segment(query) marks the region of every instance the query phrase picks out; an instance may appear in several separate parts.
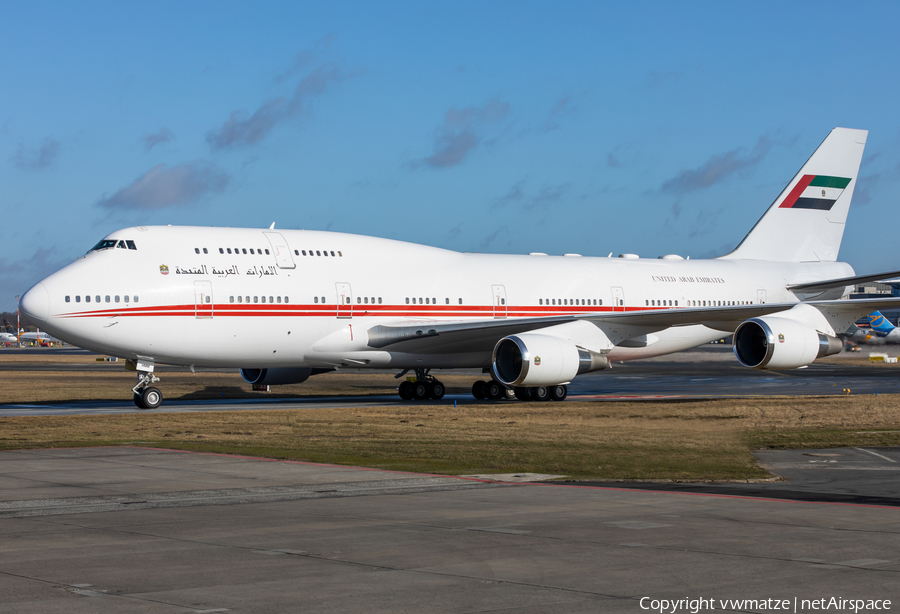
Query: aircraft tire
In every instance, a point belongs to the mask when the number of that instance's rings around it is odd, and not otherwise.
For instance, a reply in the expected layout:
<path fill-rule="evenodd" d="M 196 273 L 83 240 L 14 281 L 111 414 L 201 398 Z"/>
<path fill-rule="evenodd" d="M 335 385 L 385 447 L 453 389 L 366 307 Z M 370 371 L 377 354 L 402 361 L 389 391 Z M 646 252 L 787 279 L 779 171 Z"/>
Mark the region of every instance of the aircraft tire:
<path fill-rule="evenodd" d="M 567 385 L 558 385 L 549 387 L 549 395 L 552 400 L 556 401 L 560 401 L 564 400 L 567 396 Z"/>
<path fill-rule="evenodd" d="M 153 387 L 147 387 L 142 390 L 141 396 L 142 402 L 146 409 L 154 409 L 160 406 L 163 399 L 161 391 L 157 388 Z"/>
<path fill-rule="evenodd" d="M 426 400 L 429 396 L 429 387 L 427 383 L 423 382 L 415 382 L 412 386 L 413 397 L 417 400 Z"/>
<path fill-rule="evenodd" d="M 143 400 L 141 395 L 137 393 L 134 393 L 133 398 L 134 404 L 140 409 L 147 409 L 147 407 L 143 404 Z"/>
<path fill-rule="evenodd" d="M 513 389 L 516 398 L 521 401 L 531 401 L 531 392 L 529 388 L 525 387 L 517 387 Z"/>
<path fill-rule="evenodd" d="M 487 392 L 486 388 L 487 386 L 485 382 L 480 379 L 473 384 L 472 389 L 472 394 L 475 399 L 482 400 L 487 398 Z"/>
<path fill-rule="evenodd" d="M 505 387 L 504 386 L 501 394 L 501 398 L 507 400 L 512 401 L 516 398 L 514 389 Z"/>
<path fill-rule="evenodd" d="M 412 389 L 412 384 L 408 381 L 402 381 L 398 388 L 398 394 L 402 400 L 412 400 L 413 396 Z"/>
<path fill-rule="evenodd" d="M 486 395 L 489 399 L 493 400 L 497 400 L 502 399 L 505 388 L 495 380 L 492 380 L 486 383 Z"/>
<path fill-rule="evenodd" d="M 550 393 L 549 389 L 545 386 L 538 386 L 530 389 L 530 395 L 532 400 L 538 402 L 545 402 L 550 400 Z"/>
<path fill-rule="evenodd" d="M 435 380 L 429 386 L 429 394 L 430 398 L 437 400 L 441 399 L 445 393 L 445 388 L 444 384 L 439 381 Z"/>

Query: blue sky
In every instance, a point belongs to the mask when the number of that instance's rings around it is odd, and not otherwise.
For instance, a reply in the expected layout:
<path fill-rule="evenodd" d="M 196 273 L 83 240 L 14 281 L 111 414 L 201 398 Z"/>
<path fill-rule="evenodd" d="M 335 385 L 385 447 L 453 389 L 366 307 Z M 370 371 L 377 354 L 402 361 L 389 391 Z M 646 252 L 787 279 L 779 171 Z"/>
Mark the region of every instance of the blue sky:
<path fill-rule="evenodd" d="M 388 237 L 465 251 L 562 253 L 715 256 L 733 249 L 833 126 L 869 129 L 870 135 L 840 257 L 861 273 L 900 269 L 893 247 L 900 218 L 900 121 L 897 109 L 900 5 L 889 3 L 456 2 L 343 2 L 0 3 L 0 203 L 4 231 L 0 246 L 0 309 L 15 309 L 15 294 L 74 259 L 115 228 L 144 223 L 323 229 Z M 411 263 L 398 263 L 397 273 L 423 274 Z"/>

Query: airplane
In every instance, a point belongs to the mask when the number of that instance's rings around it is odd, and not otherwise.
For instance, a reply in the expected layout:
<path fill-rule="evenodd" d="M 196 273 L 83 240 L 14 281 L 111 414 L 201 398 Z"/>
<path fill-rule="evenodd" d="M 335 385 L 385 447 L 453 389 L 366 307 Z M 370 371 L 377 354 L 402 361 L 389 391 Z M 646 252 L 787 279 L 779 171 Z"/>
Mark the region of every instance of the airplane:
<path fill-rule="evenodd" d="M 479 368 L 490 377 L 474 382 L 471 393 L 478 399 L 563 400 L 574 377 L 609 367 L 611 363 L 678 352 L 733 334 L 733 350 L 739 363 L 750 368 L 791 370 L 843 349 L 839 336 L 864 314 L 900 303 L 900 298 L 843 300 L 855 284 L 900 277 L 900 271 L 858 276 L 849 264 L 836 261 L 868 131 L 835 127 L 734 250 L 714 259 L 687 259 L 671 254 L 649 259 L 626 253 L 616 257 L 474 254 L 373 237 L 321 231 L 167 226 L 139 226 L 113 231 L 79 259 L 34 285 L 22 298 L 19 306 L 31 321 L 72 345 L 123 358 L 138 377 L 132 393 L 137 407 L 153 409 L 163 401 L 154 367 L 159 364 L 237 368 L 248 383 L 271 385 L 301 383 L 311 376 L 348 368 L 392 369 L 416 374 L 398 386 L 402 399 L 442 398 L 446 387 L 430 373 L 432 369 Z"/>
<path fill-rule="evenodd" d="M 20 328 L 18 336 L 13 332 L 0 332 L 0 343 L 15 342 L 59 343 L 60 341 L 44 332 L 39 331 L 33 332 L 27 332 Z M 7 331 L 16 331 L 9 322 L 4 319 L 4 326 Z"/>
<path fill-rule="evenodd" d="M 878 311 L 876 311 L 861 319 L 865 323 L 852 326 L 848 331 L 847 338 L 854 342 L 895 343 L 900 343 L 900 329 L 892 325 L 889 320 Z"/>
<path fill-rule="evenodd" d="M 25 342 L 50 343 L 59 343 L 60 340 L 47 334 L 47 333 L 39 331 L 35 332 L 21 332 L 19 335 L 19 341 Z"/>

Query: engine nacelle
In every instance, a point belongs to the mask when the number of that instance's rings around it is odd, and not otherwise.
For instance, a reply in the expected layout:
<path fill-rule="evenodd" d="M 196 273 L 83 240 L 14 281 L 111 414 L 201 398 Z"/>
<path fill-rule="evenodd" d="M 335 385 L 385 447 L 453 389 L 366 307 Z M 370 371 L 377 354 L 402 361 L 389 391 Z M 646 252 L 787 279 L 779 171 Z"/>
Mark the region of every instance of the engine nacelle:
<path fill-rule="evenodd" d="M 275 385 L 294 384 L 301 383 L 308 379 L 312 373 L 312 369 L 308 367 L 288 367 L 286 368 L 252 369 L 240 369 L 241 376 L 247 383 L 265 385 Z"/>
<path fill-rule="evenodd" d="M 734 353 L 741 364 L 747 367 L 763 369 L 787 369 L 801 367 L 811 363 L 817 358 L 838 353 L 844 348 L 842 341 L 836 337 L 820 333 L 812 326 L 792 319 L 775 316 L 763 316 L 745 321 L 734 331 L 733 344 Z"/>
<path fill-rule="evenodd" d="M 556 337 L 534 333 L 524 333 L 503 338 L 496 345 L 493 351 L 491 368 L 492 374 L 497 381 L 508 386 L 548 386 L 568 382 L 578 374 L 606 368 L 609 363 L 605 355 L 581 348 L 570 341 Z"/>

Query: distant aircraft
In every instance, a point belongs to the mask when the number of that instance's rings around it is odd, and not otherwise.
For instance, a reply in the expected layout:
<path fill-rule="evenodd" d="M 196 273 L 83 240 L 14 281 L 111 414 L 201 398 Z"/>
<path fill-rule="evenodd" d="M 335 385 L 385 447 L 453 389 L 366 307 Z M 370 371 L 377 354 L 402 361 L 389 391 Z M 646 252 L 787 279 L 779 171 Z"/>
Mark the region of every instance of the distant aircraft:
<path fill-rule="evenodd" d="M 26 342 L 53 343 L 59 343 L 60 340 L 44 332 L 37 331 L 39 332 L 21 332 L 19 335 L 19 341 Z"/>
<path fill-rule="evenodd" d="M 836 262 L 867 136 L 867 131 L 835 127 L 733 252 L 714 259 L 685 259 L 673 254 L 645 260 L 628 253 L 613 257 L 469 254 L 379 238 L 318 231 L 200 227 L 142 226 L 114 231 L 78 260 L 33 286 L 19 302 L 27 318 L 61 339 L 96 352 L 126 358 L 128 367 L 138 373 L 133 400 L 138 407 L 155 408 L 163 401 L 154 372 L 156 364 L 237 367 L 246 381 L 259 384 L 297 384 L 314 375 L 344 368 L 397 369 L 399 377 L 414 370 L 415 380 L 402 382 L 398 391 L 403 399 L 441 398 L 446 390 L 431 369 L 479 368 L 491 378 L 474 382 L 471 393 L 478 399 L 563 400 L 569 383 L 577 375 L 606 368 L 612 362 L 679 352 L 733 334 L 734 353 L 742 366 L 791 370 L 842 350 L 841 335 L 860 317 L 876 309 L 900 305 L 900 298 L 841 300 L 855 284 L 900 277 L 900 271 L 858 276 L 849 264 Z M 623 229 L 600 224 L 593 229 L 599 240 Z"/>
<path fill-rule="evenodd" d="M 878 311 L 875 311 L 867 316 L 868 326 L 863 324 L 858 327 L 854 326 L 849 332 L 848 336 L 850 340 L 863 343 L 869 342 L 880 343 L 900 343 L 900 329 L 891 324 L 889 320 Z"/>

